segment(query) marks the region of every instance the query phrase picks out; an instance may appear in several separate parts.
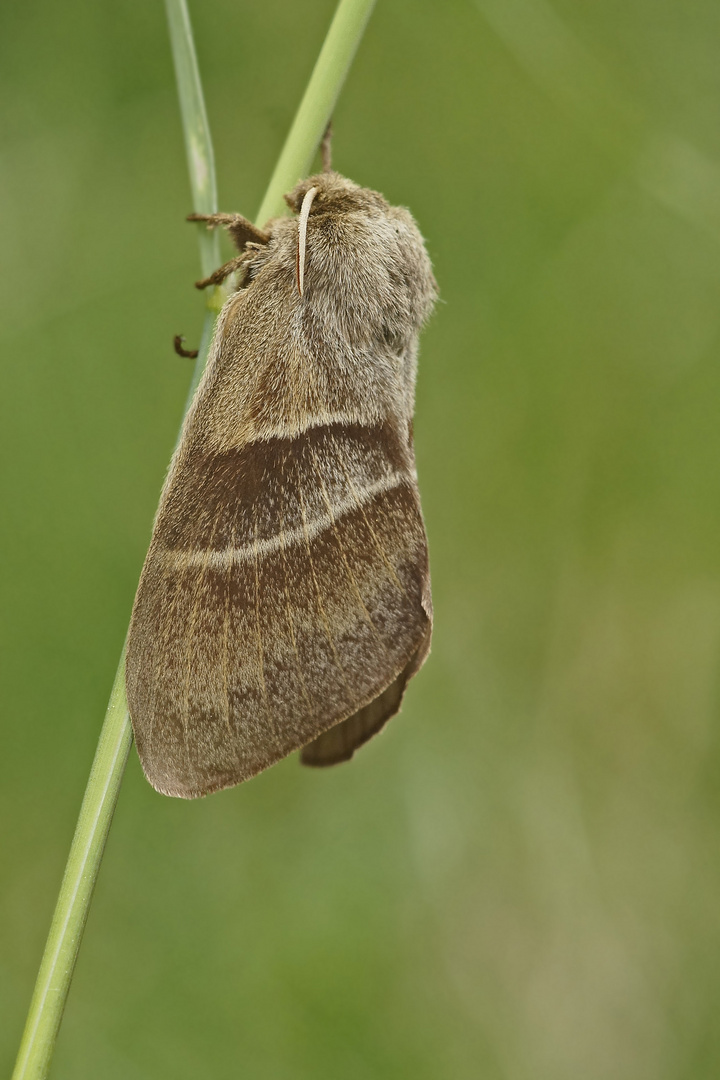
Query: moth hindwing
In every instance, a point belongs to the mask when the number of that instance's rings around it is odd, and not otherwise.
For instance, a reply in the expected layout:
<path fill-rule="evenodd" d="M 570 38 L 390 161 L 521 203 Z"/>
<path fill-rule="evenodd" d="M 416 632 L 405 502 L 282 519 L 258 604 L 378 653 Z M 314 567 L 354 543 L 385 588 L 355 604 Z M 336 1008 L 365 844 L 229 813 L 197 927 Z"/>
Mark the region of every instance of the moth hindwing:
<path fill-rule="evenodd" d="M 273 219 L 260 231 L 238 215 L 209 216 L 206 223 L 226 225 L 241 254 L 200 286 L 239 270 L 239 284 L 220 312 L 207 366 L 189 412 L 165 483 L 132 614 L 127 652 L 126 683 L 129 708 L 143 769 L 154 788 L 169 795 L 192 798 L 242 782 L 298 748 L 305 765 L 327 765 L 347 759 L 398 711 L 407 681 L 420 668 L 429 650 L 432 620 L 427 547 L 415 472 L 412 427 L 418 334 L 433 305 L 437 290 L 423 240 L 410 213 L 331 171 L 303 180 L 286 199 L 298 217 Z"/>

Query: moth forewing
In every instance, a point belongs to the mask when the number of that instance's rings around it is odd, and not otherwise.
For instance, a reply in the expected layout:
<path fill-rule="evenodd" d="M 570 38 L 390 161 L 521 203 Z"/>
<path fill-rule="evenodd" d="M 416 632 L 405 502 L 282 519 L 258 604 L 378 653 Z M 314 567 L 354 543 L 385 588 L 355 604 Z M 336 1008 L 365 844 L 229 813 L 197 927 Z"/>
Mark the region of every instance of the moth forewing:
<path fill-rule="evenodd" d="M 429 649 L 432 617 L 426 539 L 418 495 L 411 433 L 418 334 L 433 305 L 436 289 L 423 241 L 410 214 L 331 171 L 305 180 L 286 198 L 301 218 L 275 218 L 248 244 L 249 230 L 234 225 L 242 264 L 240 285 L 221 311 L 207 367 L 188 416 L 165 484 L 133 611 L 127 653 L 127 696 L 142 765 L 150 782 L 163 793 L 194 798 L 247 779 L 298 748 L 306 765 L 326 765 L 345 760 L 398 711 L 407 680 L 419 669 Z M 220 224 L 245 220 L 218 215 Z"/>

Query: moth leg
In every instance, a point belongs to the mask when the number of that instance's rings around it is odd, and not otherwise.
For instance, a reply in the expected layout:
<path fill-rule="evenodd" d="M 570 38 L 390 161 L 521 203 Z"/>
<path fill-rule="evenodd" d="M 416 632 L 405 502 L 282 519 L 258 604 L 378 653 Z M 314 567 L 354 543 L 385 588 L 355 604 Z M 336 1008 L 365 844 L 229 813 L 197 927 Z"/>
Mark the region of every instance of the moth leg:
<path fill-rule="evenodd" d="M 184 339 L 183 335 L 175 335 L 173 340 L 175 352 L 182 357 L 195 359 L 198 355 L 198 350 L 191 350 L 185 349 L 183 345 Z"/>
<path fill-rule="evenodd" d="M 186 219 L 191 222 L 205 222 L 208 228 L 213 228 L 219 225 L 226 227 L 235 245 L 242 252 L 249 241 L 266 245 L 270 239 L 269 234 L 258 228 L 250 221 L 240 214 L 219 213 L 208 215 L 192 213 Z"/>
<path fill-rule="evenodd" d="M 246 264 L 247 260 L 246 255 L 240 255 L 235 257 L 216 270 L 208 277 L 195 282 L 195 287 L 202 290 L 211 285 L 217 285 L 222 283 L 226 278 Z"/>

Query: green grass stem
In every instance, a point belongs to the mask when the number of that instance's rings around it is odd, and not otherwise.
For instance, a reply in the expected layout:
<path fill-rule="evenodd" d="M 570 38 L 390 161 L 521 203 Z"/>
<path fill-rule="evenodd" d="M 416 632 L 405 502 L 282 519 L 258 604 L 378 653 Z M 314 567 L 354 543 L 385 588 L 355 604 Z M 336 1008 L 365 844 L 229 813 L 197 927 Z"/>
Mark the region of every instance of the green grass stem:
<path fill-rule="evenodd" d="M 298 181 L 308 174 L 314 155 L 331 117 L 341 89 L 374 6 L 375 0 L 340 0 L 324 42 L 258 213 L 257 224 L 263 225 L 267 219 L 282 213 L 285 208 L 283 195 L 294 187 Z"/>
<path fill-rule="evenodd" d="M 125 696 L 123 649 L 77 824 L 26 1023 L 12 1080 L 40 1080 L 47 1077 L 91 900 L 133 736 Z M 282 195 L 306 173 L 329 119 L 374 4 L 374 0 L 341 0 L 274 172 L 257 218 L 259 223 L 283 211 Z M 213 150 L 186 0 L 166 0 L 166 5 L 195 213 L 214 213 L 218 208 Z M 199 228 L 201 270 L 205 277 L 220 264 L 217 234 Z M 188 401 L 188 406 L 207 360 L 216 307 L 211 297 Z"/>

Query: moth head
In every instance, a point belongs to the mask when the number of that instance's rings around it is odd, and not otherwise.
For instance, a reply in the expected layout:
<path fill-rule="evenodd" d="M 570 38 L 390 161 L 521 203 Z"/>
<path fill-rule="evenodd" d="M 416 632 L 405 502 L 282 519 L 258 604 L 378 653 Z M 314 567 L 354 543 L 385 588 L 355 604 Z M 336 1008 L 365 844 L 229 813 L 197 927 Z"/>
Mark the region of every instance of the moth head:
<path fill-rule="evenodd" d="M 437 294 L 437 289 L 423 239 L 411 214 L 404 208 L 390 205 L 380 193 L 357 184 L 336 172 L 329 171 L 314 175 L 300 182 L 285 198 L 289 206 L 298 216 L 296 222 L 285 221 L 284 234 L 295 247 L 295 284 L 299 297 L 313 293 L 314 303 L 329 304 L 343 325 L 343 330 L 357 341 L 369 337 L 386 342 L 396 354 L 400 354 L 430 313 Z"/>
<path fill-rule="evenodd" d="M 306 193 L 314 187 L 316 193 L 313 199 L 312 216 L 330 213 L 338 213 L 367 210 L 371 205 L 379 210 L 387 209 L 388 205 L 381 195 L 357 184 L 334 171 L 328 171 L 310 177 L 300 182 L 284 199 L 293 212 L 300 213 Z"/>
<path fill-rule="evenodd" d="M 303 295 L 304 287 L 308 224 L 310 215 L 334 216 L 369 209 L 371 204 L 374 209 L 387 209 L 387 204 L 379 194 L 363 188 L 334 171 L 330 170 L 301 181 L 285 198 L 290 208 L 298 213 L 298 234 L 296 268 L 296 282 L 299 295 Z"/>

